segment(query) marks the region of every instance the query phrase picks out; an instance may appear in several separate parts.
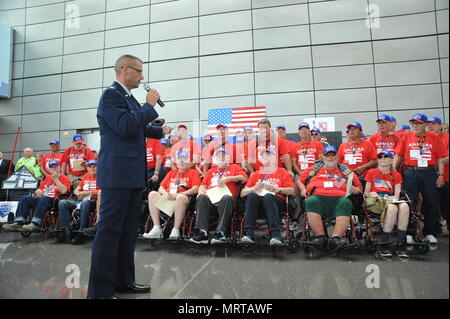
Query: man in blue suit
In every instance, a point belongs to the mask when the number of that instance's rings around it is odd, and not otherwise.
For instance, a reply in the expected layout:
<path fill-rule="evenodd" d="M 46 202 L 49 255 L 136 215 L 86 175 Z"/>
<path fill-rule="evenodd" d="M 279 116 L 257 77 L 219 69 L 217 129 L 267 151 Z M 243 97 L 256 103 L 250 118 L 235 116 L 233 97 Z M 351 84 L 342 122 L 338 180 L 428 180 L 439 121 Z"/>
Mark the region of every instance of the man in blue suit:
<path fill-rule="evenodd" d="M 150 286 L 136 284 L 135 279 L 134 253 L 136 241 L 138 213 L 141 208 L 142 196 L 146 181 L 146 154 L 145 137 L 159 139 L 172 130 L 169 126 L 157 127 L 148 124 L 153 120 L 159 116 L 154 108 L 159 98 L 159 93 L 153 89 L 147 93 L 146 102 L 143 106 L 131 95 L 130 90 L 138 87 L 140 83 L 144 78 L 142 74 L 142 62 L 139 58 L 129 55 L 119 57 L 115 65 L 116 81 L 104 91 L 100 99 L 97 115 L 100 130 L 101 144 L 98 160 L 97 183 L 102 189 L 100 219 L 97 225 L 97 232 L 93 243 L 88 293 L 88 298 L 118 298 L 113 295 L 117 292 L 132 293 L 145 293 L 150 291 Z"/>

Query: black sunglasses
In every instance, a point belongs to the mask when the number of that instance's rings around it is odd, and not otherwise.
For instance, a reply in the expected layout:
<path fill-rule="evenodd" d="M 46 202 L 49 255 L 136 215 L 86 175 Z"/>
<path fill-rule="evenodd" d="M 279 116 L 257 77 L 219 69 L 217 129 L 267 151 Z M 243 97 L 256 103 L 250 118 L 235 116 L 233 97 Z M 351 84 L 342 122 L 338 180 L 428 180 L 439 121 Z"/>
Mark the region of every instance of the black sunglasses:
<path fill-rule="evenodd" d="M 317 136 L 319 134 L 315 133 L 311 133 L 311 136 Z"/>
<path fill-rule="evenodd" d="M 377 159 L 389 158 L 390 158 L 390 157 L 386 155 L 382 155 L 377 157 L 379 158 Z"/>

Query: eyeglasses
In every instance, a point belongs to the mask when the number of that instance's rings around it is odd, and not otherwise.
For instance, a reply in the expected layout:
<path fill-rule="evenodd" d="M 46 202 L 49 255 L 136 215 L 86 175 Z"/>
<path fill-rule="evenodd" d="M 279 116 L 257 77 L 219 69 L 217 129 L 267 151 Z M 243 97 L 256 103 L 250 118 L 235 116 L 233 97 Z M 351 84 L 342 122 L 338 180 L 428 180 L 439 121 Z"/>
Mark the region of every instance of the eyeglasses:
<path fill-rule="evenodd" d="M 311 133 L 311 136 L 317 136 L 319 134 L 315 133 Z"/>
<path fill-rule="evenodd" d="M 331 152 L 324 154 L 325 157 L 329 157 L 336 156 L 336 153 L 332 152 Z"/>
<path fill-rule="evenodd" d="M 378 159 L 390 158 L 389 156 L 385 155 L 380 155 L 382 156 L 378 156 Z"/>
<path fill-rule="evenodd" d="M 205 139 L 202 141 L 206 142 L 210 142 L 212 140 L 208 139 Z"/>
<path fill-rule="evenodd" d="M 131 66 L 127 66 L 130 68 L 134 70 L 140 74 L 142 74 L 143 70 L 142 69 L 138 69 Z"/>

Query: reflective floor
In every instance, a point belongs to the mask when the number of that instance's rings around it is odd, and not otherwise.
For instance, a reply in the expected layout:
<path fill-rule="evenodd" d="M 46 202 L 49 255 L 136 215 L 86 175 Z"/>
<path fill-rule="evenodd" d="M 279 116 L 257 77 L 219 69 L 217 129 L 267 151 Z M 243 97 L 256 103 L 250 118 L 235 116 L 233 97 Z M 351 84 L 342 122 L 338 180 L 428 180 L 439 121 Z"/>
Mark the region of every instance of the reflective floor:
<path fill-rule="evenodd" d="M 316 259 L 306 258 L 302 250 L 294 254 L 285 253 L 282 249 L 275 258 L 270 248 L 265 246 L 260 246 L 250 255 L 234 248 L 226 249 L 216 249 L 205 247 L 198 250 L 187 245 L 164 243 L 155 250 L 151 248 L 148 242 L 138 241 L 135 257 L 137 283 L 151 284 L 152 293 L 137 295 L 119 295 L 124 298 L 150 298 L 154 299 L 169 298 L 218 298 L 240 299 L 245 298 L 281 298 L 285 299 L 332 298 L 449 298 L 449 254 L 448 237 L 440 237 L 439 249 L 426 255 L 414 255 L 406 262 L 394 257 L 390 261 L 377 258 L 366 253 L 335 256 L 326 256 Z M 22 238 L 19 233 L 0 233 L 0 298 L 85 298 L 87 290 L 92 242 L 79 246 L 55 243 L 53 239 L 46 239 L 43 235 L 33 234 L 28 238 Z"/>

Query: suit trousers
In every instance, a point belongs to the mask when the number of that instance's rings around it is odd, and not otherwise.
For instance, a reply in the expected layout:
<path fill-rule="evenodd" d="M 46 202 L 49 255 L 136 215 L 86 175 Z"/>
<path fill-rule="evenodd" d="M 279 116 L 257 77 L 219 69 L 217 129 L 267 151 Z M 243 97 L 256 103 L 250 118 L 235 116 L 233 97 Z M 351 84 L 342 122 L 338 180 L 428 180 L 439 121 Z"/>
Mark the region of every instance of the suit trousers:
<path fill-rule="evenodd" d="M 129 285 L 135 281 L 135 275 L 134 254 L 137 236 L 137 224 L 139 212 L 141 208 L 142 196 L 143 189 L 122 189 L 102 188 L 101 204 L 100 213 L 101 217 L 97 225 L 97 232 L 93 243 L 91 261 L 91 266 L 88 291 L 88 298 L 108 298 L 114 295 L 115 288 Z"/>

